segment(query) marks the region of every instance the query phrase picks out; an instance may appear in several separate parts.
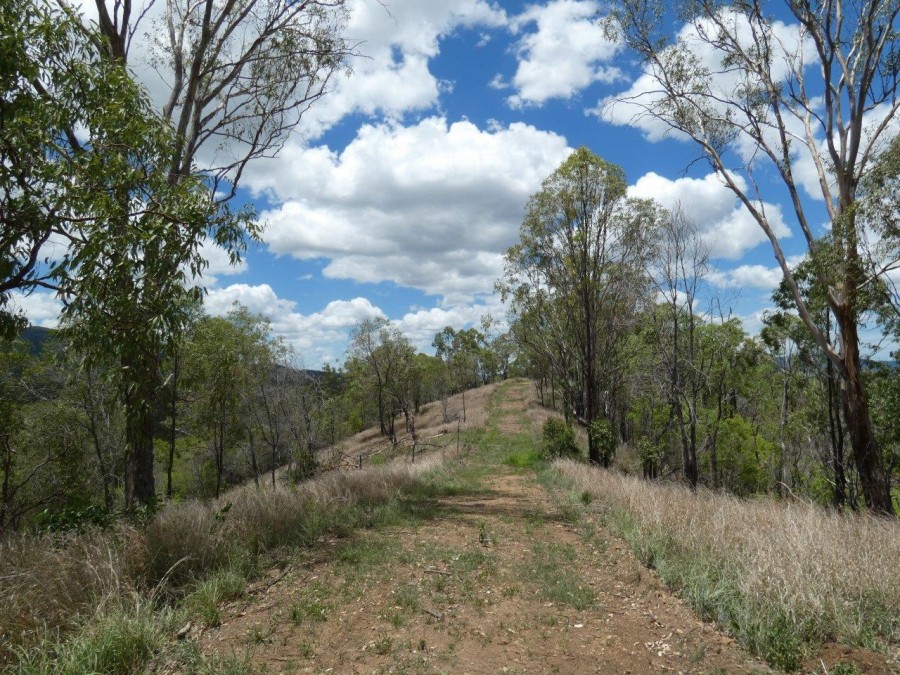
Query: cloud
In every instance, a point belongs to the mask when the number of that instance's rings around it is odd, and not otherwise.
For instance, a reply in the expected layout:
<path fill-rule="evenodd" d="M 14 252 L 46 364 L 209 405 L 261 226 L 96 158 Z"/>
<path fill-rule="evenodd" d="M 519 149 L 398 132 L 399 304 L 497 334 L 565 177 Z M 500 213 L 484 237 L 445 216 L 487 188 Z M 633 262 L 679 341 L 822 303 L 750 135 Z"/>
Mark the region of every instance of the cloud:
<path fill-rule="evenodd" d="M 396 323 L 403 333 L 420 352 L 432 354 L 433 350 L 431 344 L 435 335 L 448 325 L 460 329 L 472 326 L 477 326 L 484 315 L 490 314 L 495 318 L 502 319 L 507 311 L 497 295 L 492 295 L 477 303 L 456 306 L 448 308 L 419 308 L 406 314 Z M 499 327 L 505 329 L 505 323 Z"/>
<path fill-rule="evenodd" d="M 204 301 L 206 311 L 213 316 L 224 316 L 232 309 L 233 303 L 238 302 L 254 313 L 263 315 L 271 321 L 273 334 L 284 338 L 286 342 L 293 346 L 309 367 L 317 367 L 324 362 L 343 361 L 343 353 L 347 343 L 350 329 L 363 320 L 386 316 L 381 309 L 371 304 L 368 299 L 358 297 L 348 300 L 336 300 L 329 302 L 321 311 L 305 314 L 297 311 L 295 301 L 280 298 L 268 284 L 253 285 L 235 284 L 225 288 L 211 290 Z"/>
<path fill-rule="evenodd" d="M 330 93 L 306 114 L 303 129 L 309 138 L 317 138 L 347 115 L 359 114 L 399 119 L 407 113 L 432 109 L 437 105 L 441 91 L 448 83 L 442 83 L 429 71 L 429 61 L 440 53 L 439 40 L 460 28 L 494 29 L 506 25 L 508 18 L 503 10 L 483 0 L 387 0 L 383 3 L 375 0 L 352 0 L 346 35 L 349 41 L 358 45 L 360 56 L 352 58 L 349 63 L 351 74 L 337 77 Z M 490 34 L 483 30 L 479 43 L 486 44 Z"/>
<path fill-rule="evenodd" d="M 54 293 L 45 291 L 31 293 L 27 295 L 17 292 L 10 294 L 12 311 L 22 310 L 32 325 L 48 328 L 57 328 L 59 323 L 59 316 L 62 309 L 62 304 Z"/>
<path fill-rule="evenodd" d="M 206 312 L 215 316 L 225 316 L 237 301 L 252 312 L 265 316 L 271 321 L 273 334 L 282 338 L 295 348 L 307 366 L 316 367 L 323 363 L 343 362 L 351 330 L 363 320 L 377 318 L 387 318 L 385 313 L 366 298 L 358 297 L 347 300 L 333 300 L 319 311 L 306 314 L 297 311 L 296 302 L 279 297 L 268 284 L 253 285 L 235 284 L 225 288 L 211 290 L 205 301 Z M 433 353 L 431 343 L 435 334 L 448 325 L 459 328 L 478 324 L 482 316 L 489 313 L 495 316 L 503 316 L 505 309 L 496 295 L 476 303 L 445 308 L 413 308 L 394 323 L 420 352 Z"/>
<path fill-rule="evenodd" d="M 607 39 L 596 17 L 601 5 L 593 0 L 555 0 L 544 6 L 532 5 L 510 22 L 510 28 L 515 34 L 532 24 L 536 25 L 537 31 L 522 36 L 514 46 L 519 60 L 517 70 L 510 84 L 517 92 L 506 100 L 514 108 L 530 105 L 540 105 L 552 98 L 567 98 L 595 82 L 614 82 L 622 77 L 620 69 L 607 64 L 623 48 L 620 43 Z M 496 89 L 506 85 L 502 77 L 496 76 L 490 85 Z"/>
<path fill-rule="evenodd" d="M 247 184 L 282 205 L 260 215 L 267 224 L 266 239 L 271 252 L 300 259 L 329 258 L 323 276 L 373 283 L 388 281 L 443 297 L 446 304 L 455 304 L 489 292 L 502 270 L 502 251 L 516 241 L 525 204 L 541 183 L 572 151 L 562 136 L 519 123 L 484 131 L 466 120 L 452 124 L 434 116 L 409 127 L 388 123 L 362 126 L 354 140 L 340 154 L 325 147 L 289 149 L 279 163 L 249 174 Z"/>
<path fill-rule="evenodd" d="M 629 190 L 629 196 L 655 200 L 665 208 L 672 209 L 678 206 L 684 215 L 698 226 L 702 236 L 709 247 L 711 258 L 739 259 L 748 251 L 768 240 L 754 218 L 716 174 L 711 173 L 702 178 L 683 178 L 672 180 L 651 172 L 641 177 Z M 768 220 L 779 238 L 791 237 L 791 232 L 784 220 L 780 206 L 769 203 L 763 203 Z M 741 189 L 746 189 L 746 184 L 739 175 L 734 178 Z"/>
<path fill-rule="evenodd" d="M 749 287 L 772 291 L 782 282 L 783 275 L 780 267 L 768 267 L 758 264 L 750 265 L 742 265 L 729 270 L 716 270 L 709 275 L 710 281 L 719 287 L 732 287 L 743 288 Z"/>

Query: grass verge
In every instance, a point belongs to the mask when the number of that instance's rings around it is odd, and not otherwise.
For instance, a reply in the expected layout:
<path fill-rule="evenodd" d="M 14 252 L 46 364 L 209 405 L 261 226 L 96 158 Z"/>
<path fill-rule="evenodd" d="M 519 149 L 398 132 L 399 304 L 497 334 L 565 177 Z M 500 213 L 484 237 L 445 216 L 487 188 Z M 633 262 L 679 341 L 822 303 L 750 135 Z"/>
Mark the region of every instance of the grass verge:
<path fill-rule="evenodd" d="M 715 620 L 748 649 L 782 670 L 794 670 L 825 641 L 835 641 L 888 653 L 900 645 L 900 575 L 896 574 L 900 551 L 900 524 L 867 516 L 837 514 L 807 504 L 738 499 L 731 496 L 703 491 L 693 493 L 678 485 L 653 483 L 569 461 L 558 461 L 554 466 L 562 477 L 571 482 L 574 495 L 580 493 L 600 504 L 608 524 L 628 542 L 643 563 L 657 570 L 663 580 L 682 594 L 704 618 Z"/>
<path fill-rule="evenodd" d="M 266 556 L 314 544 L 324 533 L 346 534 L 354 529 L 407 522 L 430 515 L 433 507 L 428 500 L 440 484 L 428 476 L 437 470 L 442 460 L 437 454 L 412 464 L 396 462 L 363 470 L 328 474 L 293 489 L 259 490 L 250 487 L 232 492 L 230 504 L 196 502 L 168 506 L 142 530 L 123 524 L 116 529 L 59 536 L 20 536 L 0 542 L 0 645 L 0 669 L 16 673 L 143 672 L 180 623 L 189 619 L 210 626 L 218 625 L 220 604 L 243 594 L 246 583 L 266 565 Z M 191 668 L 201 672 L 206 666 L 197 661 Z"/>

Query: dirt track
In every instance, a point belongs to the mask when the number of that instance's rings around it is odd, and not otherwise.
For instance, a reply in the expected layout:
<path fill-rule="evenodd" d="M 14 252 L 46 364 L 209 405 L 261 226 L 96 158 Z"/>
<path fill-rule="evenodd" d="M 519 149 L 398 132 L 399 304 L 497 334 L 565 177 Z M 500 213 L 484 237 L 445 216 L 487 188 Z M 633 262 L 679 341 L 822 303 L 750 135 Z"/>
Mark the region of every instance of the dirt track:
<path fill-rule="evenodd" d="M 409 526 L 364 532 L 352 541 L 325 541 L 309 563 L 295 563 L 285 574 L 276 570 L 258 582 L 244 599 L 225 609 L 222 626 L 197 636 L 205 652 L 248 654 L 251 662 L 272 672 L 349 673 L 409 672 L 414 673 L 734 673 L 769 672 L 765 665 L 743 653 L 733 641 L 702 621 L 635 559 L 624 544 L 594 520 L 589 511 L 576 511 L 535 481 L 534 474 L 496 462 L 481 466 L 481 489 L 438 500 L 427 517 Z M 503 433 L 528 432 L 528 417 L 523 415 L 529 384 L 519 381 L 506 385 L 495 398 L 490 424 Z M 483 462 L 475 452 L 466 462 Z"/>

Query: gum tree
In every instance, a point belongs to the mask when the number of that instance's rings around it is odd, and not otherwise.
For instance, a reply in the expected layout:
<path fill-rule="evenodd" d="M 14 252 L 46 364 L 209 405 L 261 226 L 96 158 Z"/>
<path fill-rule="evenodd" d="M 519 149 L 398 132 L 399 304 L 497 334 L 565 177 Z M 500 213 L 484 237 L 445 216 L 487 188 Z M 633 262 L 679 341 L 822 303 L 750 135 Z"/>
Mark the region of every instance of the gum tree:
<path fill-rule="evenodd" d="M 842 406 L 867 506 L 874 512 L 893 513 L 884 473 L 883 456 L 873 429 L 861 358 L 860 323 L 865 312 L 864 289 L 877 282 L 891 264 L 867 266 L 863 249 L 865 234 L 856 209 L 859 185 L 896 130 L 899 61 L 895 45 L 900 2 L 869 0 L 859 2 L 792 0 L 786 2 L 698 0 L 678 3 L 675 13 L 686 22 L 677 36 L 669 33 L 667 21 L 671 6 L 658 0 L 620 0 L 609 29 L 644 59 L 644 75 L 630 95 L 606 102 L 605 114 L 653 122 L 695 142 L 724 183 L 731 189 L 768 238 L 797 312 L 815 342 L 835 367 L 840 383 Z M 831 338 L 816 324 L 778 238 L 772 218 L 760 196 L 761 185 L 770 181 L 773 171 L 785 192 L 815 268 L 816 282 L 823 290 L 839 329 Z M 816 231 L 818 217 L 800 192 L 805 175 L 814 177 L 804 182 L 824 204 L 829 230 L 824 238 Z"/>
<path fill-rule="evenodd" d="M 152 1 L 139 7 L 130 0 L 96 1 L 97 27 L 84 26 L 93 46 L 92 57 L 126 72 L 135 38 L 147 37 L 143 52 L 169 88 L 158 112 L 171 134 L 154 169 L 164 174 L 170 190 L 198 183 L 207 188 L 201 206 L 207 213 L 190 221 L 201 237 L 209 236 L 229 252 L 234 263 L 240 258 L 247 236 L 258 239 L 260 228 L 247 208 L 234 213 L 229 205 L 249 161 L 275 155 L 301 120 L 302 114 L 326 92 L 331 76 L 343 67 L 349 49 L 341 34 L 346 17 L 345 0 L 304 0 L 288 3 L 271 0 L 200 0 L 168 0 L 157 6 Z M 75 305 L 72 310 L 73 323 L 88 336 L 83 345 L 120 354 L 128 419 L 129 468 L 127 486 L 128 504 L 149 504 L 155 501 L 153 462 L 154 407 L 161 388 L 160 360 L 183 317 L 173 324 L 162 318 L 165 312 L 191 307 L 198 292 L 187 288 L 182 270 L 186 268 L 196 275 L 203 262 L 171 268 L 169 249 L 191 251 L 196 237 L 179 231 L 146 238 L 122 257 L 110 293 L 99 301 L 94 294 L 80 300 L 93 304 L 93 313 Z M 110 193 L 111 205 L 117 205 L 124 223 L 128 198 L 125 192 Z M 56 0 L 70 18 L 82 21 L 75 8 L 65 0 Z M 146 18 L 163 8 L 162 17 Z M 101 320 L 104 315 L 117 317 L 111 322 Z M 166 329 L 145 331 L 147 325 Z M 147 293 L 156 286 L 161 294 Z M 104 330 L 112 322 L 116 330 Z"/>
<path fill-rule="evenodd" d="M 614 417 L 621 376 L 615 355 L 648 286 L 646 264 L 651 253 L 650 242 L 657 212 L 648 204 L 626 198 L 626 181 L 622 169 L 601 159 L 585 148 L 578 149 L 543 182 L 542 189 L 530 198 L 520 232 L 520 243 L 506 250 L 505 275 L 498 285 L 504 298 L 511 298 L 513 314 L 540 322 L 542 335 L 529 338 L 533 346 L 557 364 L 554 369 L 579 420 L 587 427 L 598 417 Z M 606 463 L 594 438 L 588 441 L 591 462 Z"/>

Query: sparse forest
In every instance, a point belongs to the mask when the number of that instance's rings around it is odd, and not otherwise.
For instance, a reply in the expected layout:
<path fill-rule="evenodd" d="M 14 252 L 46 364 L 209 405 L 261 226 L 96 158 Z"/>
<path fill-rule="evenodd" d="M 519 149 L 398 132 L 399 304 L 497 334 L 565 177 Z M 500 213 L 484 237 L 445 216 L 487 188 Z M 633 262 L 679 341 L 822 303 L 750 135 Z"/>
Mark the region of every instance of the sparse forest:
<path fill-rule="evenodd" d="M 900 585 L 890 561 L 900 549 L 900 299 L 895 282 L 900 254 L 898 2 L 787 2 L 781 10 L 803 33 L 793 48 L 761 0 L 732 4 L 703 0 L 683 4 L 683 33 L 669 36 L 664 2 L 618 0 L 602 27 L 617 48 L 639 57 L 653 90 L 604 102 L 602 114 L 652 121 L 694 148 L 765 236 L 782 276 L 758 331 L 748 332 L 716 276 L 707 228 L 681 208 L 633 197 L 624 169 L 583 147 L 572 151 L 529 198 L 494 289 L 508 315 L 444 326 L 427 343 L 378 311 L 349 328 L 342 361 L 314 364 L 273 326 L 277 321 L 236 302 L 223 314 L 204 305 L 205 248 L 216 245 L 235 266 L 266 230 L 251 203 L 238 198 L 249 166 L 278 154 L 363 45 L 348 37 L 350 0 L 162 0 L 151 21 L 131 0 L 95 0 L 96 22 L 64 0 L 0 0 L 0 597 L 0 672 L 252 672 L 305 658 L 338 671 L 346 665 L 343 620 L 369 641 L 346 653 L 369 669 L 464 667 L 456 648 L 490 651 L 590 626 L 592 639 L 552 644 L 554 657 L 578 651 L 576 673 L 618 649 L 614 616 L 621 616 L 629 645 L 647 646 L 649 668 L 755 671 L 758 657 L 781 671 L 803 669 L 833 642 L 886 670 L 900 664 Z M 762 192 L 783 190 L 806 247 L 803 256 L 788 256 Z M 32 327 L 15 299 L 50 290 L 61 303 L 58 329 Z M 136 44 L 165 83 L 163 96 L 136 80 L 131 61 Z M 210 635 L 219 632 L 273 654 L 225 657 Z M 272 591 L 270 631 L 243 623 L 244 610 Z M 499 633 L 479 632 L 488 606 L 503 616 Z M 716 71 L 690 45 L 712 47 L 723 57 Z M 389 623 L 395 632 L 370 640 L 364 621 Z M 815 209 L 801 192 L 801 179 L 819 186 Z M 710 624 L 681 629 L 689 607 Z M 631 664 L 625 648 L 608 661 L 620 670 Z"/>

